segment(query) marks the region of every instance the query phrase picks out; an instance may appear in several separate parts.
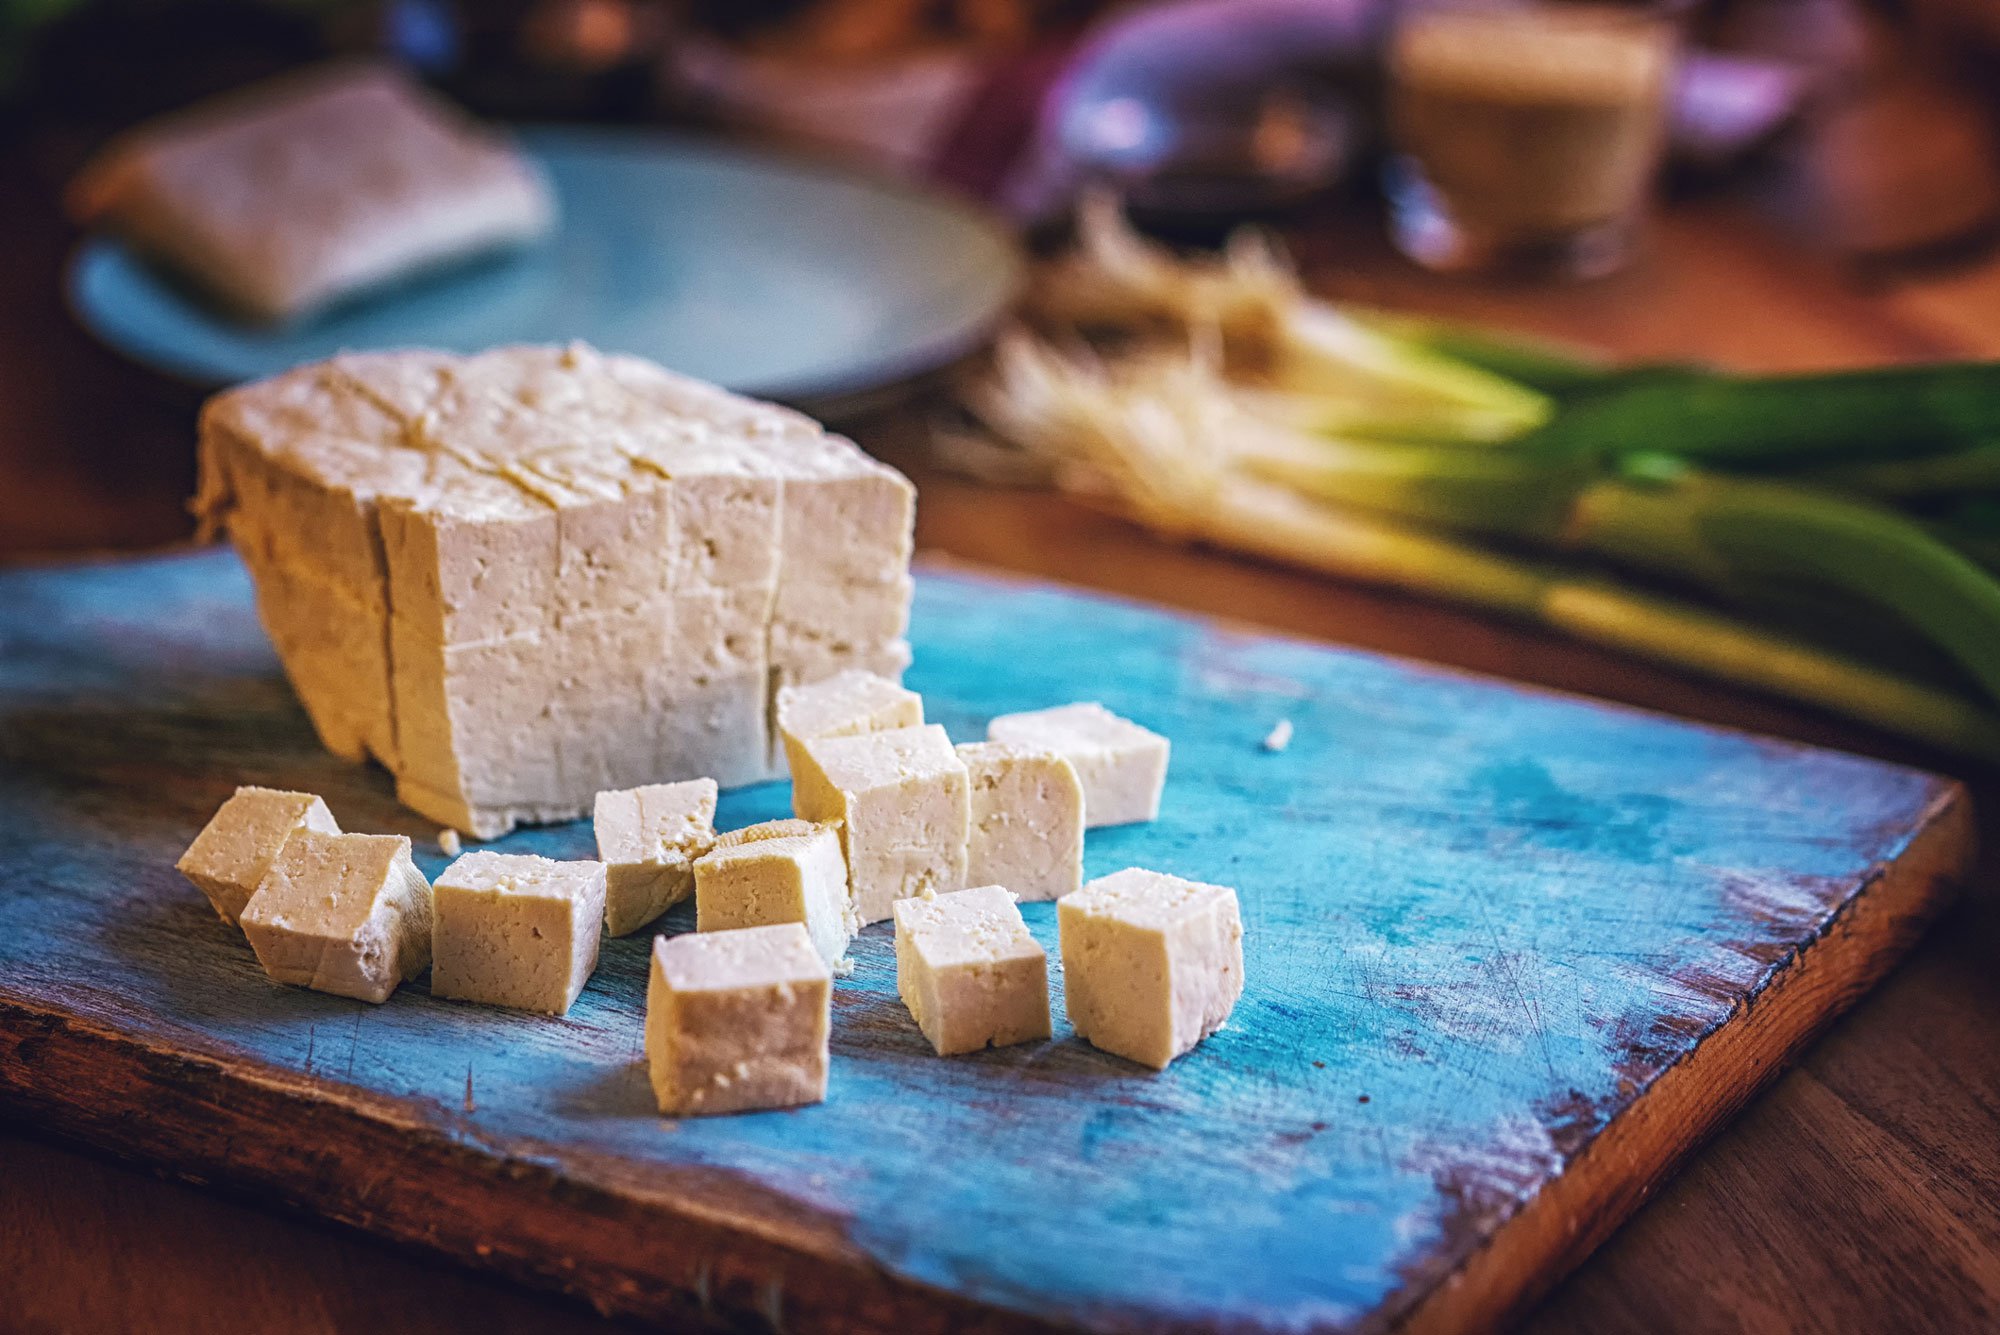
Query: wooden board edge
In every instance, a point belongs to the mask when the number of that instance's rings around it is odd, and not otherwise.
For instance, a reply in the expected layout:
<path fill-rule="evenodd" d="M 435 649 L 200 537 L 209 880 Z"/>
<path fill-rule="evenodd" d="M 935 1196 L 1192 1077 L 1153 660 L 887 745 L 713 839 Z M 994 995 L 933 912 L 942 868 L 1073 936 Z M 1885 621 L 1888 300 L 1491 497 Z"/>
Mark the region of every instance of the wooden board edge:
<path fill-rule="evenodd" d="M 675 1196 L 644 1182 L 627 1187 L 570 1163 L 560 1172 L 525 1143 L 506 1155 L 479 1146 L 476 1127 L 442 1130 L 395 1111 L 397 1102 L 298 1076 L 161 1047 L 49 1004 L 0 991 L 0 1115 L 50 1137 L 172 1177 L 349 1227 L 581 1300 L 603 1314 L 639 1318 L 680 1328 L 930 1332 L 1042 1331 L 1050 1328 L 1027 1314 L 998 1309 L 892 1274 L 847 1241 L 839 1220 L 790 1200 L 757 1201 L 732 1173 L 713 1172 Z"/>
<path fill-rule="evenodd" d="M 1934 800 L 1906 849 L 1844 903 L 1818 935 L 1784 962 L 1734 1017 L 1656 1079 L 1466 1260 L 1392 1323 L 1400 1335 L 1455 1335 L 1503 1328 L 1520 1317 L 1612 1234 L 1705 1142 L 1789 1066 L 1815 1037 L 1892 970 L 1954 897 L 1974 865 L 1977 840 L 1970 798 L 1963 785 L 1951 781 Z M 1635 1178 L 1629 1166 L 1651 1161 L 1658 1167 Z"/>

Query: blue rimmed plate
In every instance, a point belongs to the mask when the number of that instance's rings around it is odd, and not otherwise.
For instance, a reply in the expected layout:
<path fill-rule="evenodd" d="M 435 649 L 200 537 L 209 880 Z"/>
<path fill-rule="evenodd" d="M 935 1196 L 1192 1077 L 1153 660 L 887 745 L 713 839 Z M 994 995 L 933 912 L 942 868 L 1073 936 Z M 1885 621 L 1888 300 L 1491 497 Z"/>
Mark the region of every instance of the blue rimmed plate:
<path fill-rule="evenodd" d="M 470 352 L 501 343 L 585 340 L 604 349 L 633 353 L 745 393 L 797 400 L 853 396 L 943 364 L 974 346 L 1014 298 L 1023 269 L 1019 248 L 1000 222 L 964 203 L 844 168 L 653 131 L 539 128 L 521 132 L 521 142 L 549 169 L 564 216 L 558 234 L 531 250 L 483 260 L 364 297 L 302 324 L 268 328 L 242 323 L 201 302 L 110 236 L 86 240 L 69 275 L 71 303 L 80 320 L 106 343 L 142 362 L 206 386 L 257 378 L 343 350 L 418 345 Z"/>

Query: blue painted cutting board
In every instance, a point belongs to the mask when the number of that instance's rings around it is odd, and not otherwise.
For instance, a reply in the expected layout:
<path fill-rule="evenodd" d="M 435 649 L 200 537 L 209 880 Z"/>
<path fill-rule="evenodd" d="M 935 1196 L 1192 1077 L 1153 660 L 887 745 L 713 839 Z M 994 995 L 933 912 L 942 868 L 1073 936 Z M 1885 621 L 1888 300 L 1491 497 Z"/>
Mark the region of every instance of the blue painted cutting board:
<path fill-rule="evenodd" d="M 16 1116 L 194 1178 L 214 1178 L 631 1312 L 794 1330 L 1073 1326 L 1271 1331 L 1477 1328 L 1516 1310 L 1603 1237 L 1683 1155 L 1904 950 L 1964 866 L 1969 813 L 1955 784 L 1913 771 L 1353 653 L 1237 633 L 1130 605 L 939 571 L 919 578 L 910 682 L 956 738 L 976 738 L 994 713 L 1092 697 L 1173 736 L 1173 767 L 1158 823 L 1090 833 L 1090 874 L 1137 863 L 1240 888 L 1248 986 L 1228 1028 L 1160 1075 L 1088 1048 L 1059 1023 L 1054 1041 L 948 1060 L 935 1058 L 896 999 L 887 928 L 866 931 L 836 996 L 829 1099 L 808 1109 L 673 1123 L 653 1113 L 640 1057 L 646 941 L 616 940 L 570 1016 L 548 1020 L 432 1000 L 420 982 L 378 1007 L 268 984 L 242 940 L 172 870 L 173 859 L 236 784 L 320 791 L 346 829 L 410 833 L 435 874 L 435 831 L 395 805 L 384 773 L 346 766 L 318 750 L 257 626 L 241 568 L 223 552 L 0 575 L 0 1100 Z M 592 839 L 582 823 L 510 836 L 501 847 L 585 857 Z M 780 815 L 787 792 L 778 784 L 725 796 L 724 824 Z M 1028 905 L 1037 939 L 1055 947 L 1053 905 Z M 1282 754 L 1259 746 L 1280 717 L 1296 726 Z"/>

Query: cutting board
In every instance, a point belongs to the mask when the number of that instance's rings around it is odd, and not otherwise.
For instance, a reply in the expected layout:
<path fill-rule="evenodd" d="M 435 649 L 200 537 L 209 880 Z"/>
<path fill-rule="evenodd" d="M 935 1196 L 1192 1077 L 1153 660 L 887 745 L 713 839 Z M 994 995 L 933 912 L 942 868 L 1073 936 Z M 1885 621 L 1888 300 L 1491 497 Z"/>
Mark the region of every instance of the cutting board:
<path fill-rule="evenodd" d="M 1907 769 L 1370 656 L 1232 631 L 1124 603 L 940 570 L 919 576 L 910 682 L 956 739 L 977 738 L 993 713 L 1092 698 L 1171 735 L 1174 761 L 1158 823 L 1090 833 L 1089 874 L 1140 864 L 1240 889 L 1248 986 L 1227 1028 L 1161 1074 L 1091 1049 L 1058 1020 L 1055 1040 L 942 1061 L 895 998 L 891 938 L 883 926 L 864 932 L 835 997 L 829 1099 L 808 1109 L 679 1122 L 655 1114 L 641 1061 L 646 939 L 615 940 L 571 1014 L 547 1019 L 434 1000 L 419 981 L 381 1007 L 275 986 L 170 864 L 237 783 L 319 791 L 346 829 L 409 833 L 429 874 L 444 866 L 432 829 L 394 804 L 386 774 L 320 752 L 254 619 L 246 576 L 226 552 L 0 575 L 0 1100 L 10 1116 L 191 1179 L 217 1181 L 581 1297 L 608 1311 L 775 1329 L 1165 1328 L 1252 1331 L 1477 1329 L 1517 1311 L 1609 1233 L 1684 1156 L 1907 948 L 1967 864 L 1969 806 L 1954 783 Z M 591 833 L 582 822 L 509 836 L 500 848 L 589 857 Z M 783 784 L 725 795 L 727 826 L 783 814 Z M 1027 905 L 1030 928 L 1054 950 L 1053 905 Z M 1296 728 L 1288 750 L 1259 745 L 1280 717 Z"/>

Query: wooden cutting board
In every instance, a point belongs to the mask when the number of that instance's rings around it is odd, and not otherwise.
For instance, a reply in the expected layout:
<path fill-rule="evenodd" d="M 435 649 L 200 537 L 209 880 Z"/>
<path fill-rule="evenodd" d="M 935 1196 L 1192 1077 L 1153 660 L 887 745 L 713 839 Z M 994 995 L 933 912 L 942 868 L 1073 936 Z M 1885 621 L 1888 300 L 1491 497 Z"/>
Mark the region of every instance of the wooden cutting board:
<path fill-rule="evenodd" d="M 322 792 L 345 829 L 409 833 L 429 874 L 444 866 L 432 829 L 395 804 L 383 772 L 346 766 L 318 750 L 254 619 L 245 575 L 225 552 L 0 575 L 0 1105 L 12 1116 L 197 1181 L 215 1180 L 585 1298 L 606 1310 L 774 1329 L 1163 1328 L 1275 1331 L 1481 1328 L 1519 1309 L 1606 1236 L 1682 1158 L 1905 950 L 1966 867 L 1969 805 L 1955 783 L 1906 769 L 1359 654 L 1239 633 L 1121 603 L 932 570 L 919 577 L 912 684 L 957 739 L 979 737 L 990 714 L 1091 697 L 1173 736 L 1174 763 L 1159 823 L 1090 833 L 1090 874 L 1137 863 L 1240 888 L 1249 986 L 1228 1028 L 1160 1075 L 1088 1048 L 1059 1021 L 1054 1041 L 940 1061 L 897 1003 L 887 928 L 866 931 L 836 992 L 830 1098 L 810 1109 L 674 1123 L 653 1112 L 640 1054 L 647 941 L 615 940 L 571 1015 L 551 1020 L 432 1000 L 420 981 L 381 1007 L 275 986 L 170 864 L 237 783 Z M 587 825 L 512 835 L 500 847 L 589 857 Z M 729 826 L 782 814 L 787 791 L 773 784 L 724 797 Z M 1030 927 L 1053 950 L 1053 905 L 1027 905 Z M 1280 717 L 1296 726 L 1286 751 L 1259 746 Z"/>

